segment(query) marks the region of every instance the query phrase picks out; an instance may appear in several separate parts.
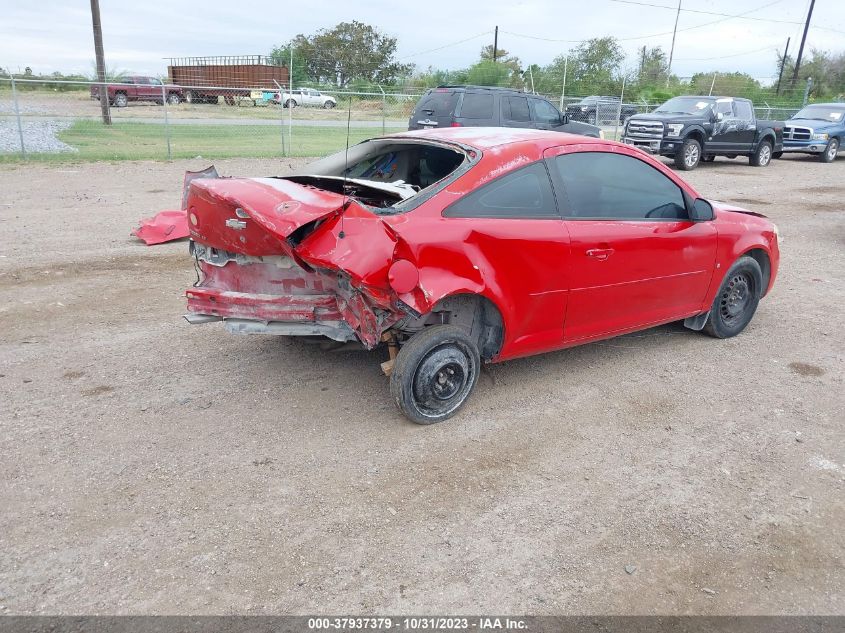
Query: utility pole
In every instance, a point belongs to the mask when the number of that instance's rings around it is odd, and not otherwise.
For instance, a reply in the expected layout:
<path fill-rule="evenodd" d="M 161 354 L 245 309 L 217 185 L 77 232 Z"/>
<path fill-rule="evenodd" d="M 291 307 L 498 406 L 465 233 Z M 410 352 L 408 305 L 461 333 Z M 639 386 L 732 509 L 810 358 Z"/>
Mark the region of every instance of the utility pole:
<path fill-rule="evenodd" d="M 678 0 L 678 6 L 676 14 L 676 18 L 673 33 L 669 59 L 667 71 L 667 86 L 671 75 L 671 70 L 672 64 L 677 30 L 682 1 L 683 0 Z"/>
<path fill-rule="evenodd" d="M 779 95 L 782 77 L 786 62 L 790 43 L 792 37 L 788 37 L 779 71 L 779 75 L 776 90 L 776 95 Z"/>
<path fill-rule="evenodd" d="M 806 21 L 805 24 L 801 41 L 791 81 L 793 87 L 797 80 L 800 67 L 805 43 L 814 7 L 815 0 L 811 0 Z"/>
<path fill-rule="evenodd" d="M 492 60 L 495 64 L 497 60 L 497 52 L 498 30 L 498 26 L 495 26 L 494 34 L 493 55 Z"/>
<path fill-rule="evenodd" d="M 99 5 L 99 0 L 90 0 L 94 37 L 97 78 L 100 84 L 99 89 L 99 96 L 101 107 L 102 118 L 105 125 L 111 125 L 112 121 L 110 116 L 108 90 L 106 83 L 106 75 L 104 53 L 100 12 Z"/>
<path fill-rule="evenodd" d="M 644 45 L 642 49 L 641 63 L 640 67 L 640 71 L 639 76 L 641 82 L 642 80 L 642 75 L 643 77 L 646 55 L 646 46 Z"/>

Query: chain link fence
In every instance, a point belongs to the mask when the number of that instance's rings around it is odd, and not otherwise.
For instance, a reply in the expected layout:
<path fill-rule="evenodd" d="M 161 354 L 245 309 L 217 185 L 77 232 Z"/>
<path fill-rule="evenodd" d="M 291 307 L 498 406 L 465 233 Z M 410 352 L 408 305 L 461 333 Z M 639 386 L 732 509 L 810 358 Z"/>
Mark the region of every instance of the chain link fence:
<path fill-rule="evenodd" d="M 96 160 L 255 157 L 323 156 L 370 137 L 407 129 L 409 118 L 425 87 L 406 87 L 403 92 L 383 90 L 351 91 L 304 89 L 295 91 L 238 88 L 227 86 L 177 86 L 146 78 L 108 83 L 110 125 L 104 123 L 98 96 L 101 85 L 94 82 L 0 78 L 0 161 L 27 160 Z M 582 86 L 573 93 L 567 90 L 565 82 L 557 94 L 536 90 L 573 119 L 601 126 L 607 138 L 618 138 L 626 119 L 635 114 L 651 112 L 669 97 L 662 95 L 630 98 L 623 79 L 602 94 L 590 94 Z M 779 95 L 778 99 L 755 100 L 757 117 L 783 120 L 791 117 L 807 100 L 807 85 Z M 725 88 L 713 77 L 709 89 Z"/>

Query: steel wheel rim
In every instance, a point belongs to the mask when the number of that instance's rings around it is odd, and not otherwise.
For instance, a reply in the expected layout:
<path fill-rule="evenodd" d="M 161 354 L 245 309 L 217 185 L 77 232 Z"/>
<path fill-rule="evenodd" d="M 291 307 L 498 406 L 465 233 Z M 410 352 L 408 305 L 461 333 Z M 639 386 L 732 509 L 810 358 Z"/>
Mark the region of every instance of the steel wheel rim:
<path fill-rule="evenodd" d="M 760 163 L 764 165 L 768 163 L 771 157 L 771 149 L 768 145 L 764 145 L 760 151 Z"/>
<path fill-rule="evenodd" d="M 436 417 L 447 416 L 461 405 L 469 394 L 474 382 L 474 378 L 477 368 L 463 346 L 457 346 L 453 343 L 446 342 L 432 349 L 419 363 L 413 378 L 412 389 L 415 406 L 421 414 L 427 417 Z"/>
<path fill-rule="evenodd" d="M 685 162 L 687 166 L 692 166 L 698 161 L 699 157 L 699 151 L 697 146 L 693 144 L 689 144 L 685 149 Z"/>
<path fill-rule="evenodd" d="M 741 322 L 751 306 L 754 289 L 754 280 L 748 273 L 737 273 L 730 278 L 720 297 L 719 306 L 719 312 L 724 322 L 728 325 L 732 325 Z"/>
<path fill-rule="evenodd" d="M 832 160 L 837 156 L 838 147 L 836 141 L 831 141 L 827 150 L 828 157 Z"/>

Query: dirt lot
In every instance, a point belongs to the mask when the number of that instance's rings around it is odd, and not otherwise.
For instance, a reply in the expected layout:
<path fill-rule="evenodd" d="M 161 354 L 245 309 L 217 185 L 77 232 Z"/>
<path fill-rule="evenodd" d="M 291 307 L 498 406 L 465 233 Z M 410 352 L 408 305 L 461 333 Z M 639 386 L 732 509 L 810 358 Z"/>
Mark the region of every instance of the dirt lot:
<path fill-rule="evenodd" d="M 148 248 L 127 235 L 138 218 L 178 204 L 182 171 L 206 166 L 199 161 L 0 167 L 0 343 L 0 611 L 7 613 L 243 613 L 350 612 L 673 613 L 844 613 L 845 353 L 845 159 L 832 166 L 794 157 L 758 170 L 723 158 L 688 175 L 703 194 L 765 212 L 778 222 L 785 237 L 780 279 L 745 334 L 720 342 L 675 326 L 487 368 L 474 395 L 457 419 L 431 427 L 417 427 L 398 416 L 379 368 L 381 353 L 332 352 L 281 338 L 233 336 L 217 325 L 190 326 L 182 320 L 184 289 L 195 280 L 185 242 Z M 286 172 L 287 162 L 237 160 L 217 164 L 223 174 L 268 175 Z"/>

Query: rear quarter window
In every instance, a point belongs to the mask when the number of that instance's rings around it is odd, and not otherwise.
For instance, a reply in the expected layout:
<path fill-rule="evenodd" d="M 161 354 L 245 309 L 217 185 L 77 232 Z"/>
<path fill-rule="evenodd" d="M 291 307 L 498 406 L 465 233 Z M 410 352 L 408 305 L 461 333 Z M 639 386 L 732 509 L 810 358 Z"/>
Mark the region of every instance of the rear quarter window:
<path fill-rule="evenodd" d="M 493 119 L 493 94 L 465 93 L 461 107 L 459 116 L 462 118 L 485 119 Z"/>
<path fill-rule="evenodd" d="M 423 96 L 416 109 L 417 114 L 426 114 L 430 116 L 449 117 L 453 116 L 457 102 L 458 93 L 450 91 L 433 91 Z"/>

